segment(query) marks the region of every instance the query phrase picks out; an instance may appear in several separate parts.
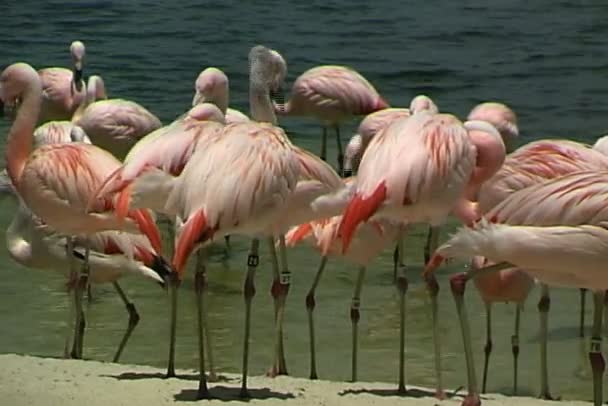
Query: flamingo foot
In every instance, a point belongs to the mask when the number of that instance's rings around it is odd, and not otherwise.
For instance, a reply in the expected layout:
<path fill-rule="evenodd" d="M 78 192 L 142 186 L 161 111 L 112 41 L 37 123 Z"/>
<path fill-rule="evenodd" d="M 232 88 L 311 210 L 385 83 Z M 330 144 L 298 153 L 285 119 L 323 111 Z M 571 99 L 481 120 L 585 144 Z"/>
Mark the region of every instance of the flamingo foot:
<path fill-rule="evenodd" d="M 545 391 L 545 392 L 540 394 L 538 398 L 540 399 L 553 401 L 557 401 L 561 400 L 561 396 L 557 396 L 557 397 L 552 396 L 549 391 Z"/>
<path fill-rule="evenodd" d="M 478 395 L 474 394 L 468 394 L 463 400 L 461 404 L 461 406 L 481 406 L 481 401 Z"/>
<path fill-rule="evenodd" d="M 435 393 L 435 398 L 439 400 L 443 400 L 447 399 L 447 396 L 444 390 L 442 389 L 437 389 Z"/>

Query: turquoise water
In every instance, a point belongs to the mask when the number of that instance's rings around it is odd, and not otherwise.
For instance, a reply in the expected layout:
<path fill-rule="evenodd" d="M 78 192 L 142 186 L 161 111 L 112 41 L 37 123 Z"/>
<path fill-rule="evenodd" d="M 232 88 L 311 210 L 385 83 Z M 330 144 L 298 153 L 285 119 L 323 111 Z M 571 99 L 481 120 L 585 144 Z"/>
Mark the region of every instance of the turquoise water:
<path fill-rule="evenodd" d="M 413 3 L 345 1 L 245 5 L 237 1 L 205 6 L 187 0 L 175 5 L 150 5 L 143 1 L 17 2 L 10 0 L 0 4 L 0 67 L 21 59 L 39 67 L 68 65 L 67 47 L 73 39 L 82 39 L 87 47 L 85 75 L 102 74 L 111 97 L 125 97 L 145 105 L 166 123 L 187 109 L 192 98 L 193 82 L 199 71 L 210 65 L 224 69 L 231 81 L 232 106 L 247 112 L 247 51 L 258 42 L 281 51 L 289 65 L 288 84 L 306 69 L 318 64 L 341 64 L 353 66 L 367 77 L 392 105 L 403 106 L 418 92 L 431 96 L 442 110 L 463 116 L 478 102 L 495 98 L 511 105 L 519 115 L 523 143 L 540 137 L 566 137 L 590 142 L 607 131 L 605 120 L 608 108 L 602 101 L 608 87 L 605 14 L 608 10 L 600 1 L 560 2 L 511 2 L 490 7 L 483 1 Z M 0 285 L 0 351 L 55 356 L 61 355 L 67 317 L 67 303 L 62 276 L 23 268 L 10 260 L 3 246 L 0 256 L 3 271 Z M 360 380 L 396 382 L 398 362 L 398 298 L 392 283 L 392 255 L 389 249 L 370 268 L 363 293 L 360 332 Z M 209 269 L 210 311 L 218 368 L 223 371 L 240 371 L 243 311 L 242 286 L 248 241 L 234 238 L 232 254 L 226 259 L 221 245 L 216 246 Z M 317 295 L 318 369 L 321 378 L 340 380 L 350 377 L 350 322 L 348 315 L 356 268 L 332 258 Z M 567 399 L 591 399 L 591 387 L 586 344 L 578 339 L 578 291 L 554 289 L 550 321 L 549 371 L 552 390 Z M 421 276 L 424 228 L 413 229 L 407 241 L 408 278 L 407 382 L 431 387 L 434 382 L 429 302 Z M 121 361 L 162 366 L 167 362 L 168 302 L 165 292 L 149 281 L 127 278 L 123 285 L 143 317 Z M 289 373 L 308 377 L 308 339 L 304 298 L 320 259 L 314 249 L 304 246 L 288 251 L 293 277 L 286 317 L 286 348 Z M 126 322 L 126 312 L 110 285 L 93 288 L 94 303 L 88 308 L 89 326 L 85 340 L 85 357 L 110 361 Z M 452 264 L 440 270 L 441 331 L 446 385 L 453 388 L 466 384 L 460 332 L 447 281 L 449 273 L 460 269 L 461 264 Z M 253 317 L 251 374 L 264 373 L 272 359 L 272 309 L 269 262 L 263 246 Z M 510 341 L 514 323 L 513 306 L 497 305 L 494 314 L 494 347 L 488 390 L 511 393 L 511 363 Z M 520 361 L 520 394 L 538 393 L 538 290 L 534 290 L 523 313 Z M 180 291 L 177 354 L 177 367 L 197 367 L 194 295 L 190 272 Z M 312 120 L 287 118 L 281 122 L 296 144 L 318 152 L 320 128 Z M 479 376 L 485 337 L 483 306 L 472 286 L 467 295 Z M 0 227 L 8 227 L 16 205 L 7 200 L 0 203 Z M 344 138 L 352 134 L 356 121 L 341 130 Z M 0 123 L 0 133 L 6 133 L 7 121 Z M 336 157 L 332 142 L 329 157 Z"/>

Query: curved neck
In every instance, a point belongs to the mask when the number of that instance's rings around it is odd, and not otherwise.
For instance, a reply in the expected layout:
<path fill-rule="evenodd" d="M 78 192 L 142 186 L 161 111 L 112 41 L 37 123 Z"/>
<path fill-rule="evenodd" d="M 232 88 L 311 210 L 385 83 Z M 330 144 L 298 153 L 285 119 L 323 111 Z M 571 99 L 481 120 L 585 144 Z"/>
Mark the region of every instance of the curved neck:
<path fill-rule="evenodd" d="M 23 93 L 23 97 L 21 105 L 18 110 L 15 120 L 9 131 L 6 149 L 6 154 L 7 170 L 12 183 L 18 190 L 19 186 L 19 180 L 26 162 L 32 150 L 33 137 L 33 133 L 39 116 L 42 99 L 42 90 L 40 80 L 36 72 L 32 70 L 35 76 L 31 78 L 28 85 Z"/>
<path fill-rule="evenodd" d="M 269 94 L 269 89 L 264 85 L 252 80 L 250 84 L 249 103 L 250 101 L 250 115 L 254 121 L 263 122 L 268 122 L 274 125 L 277 125 L 277 119 L 274 110 L 273 104 Z"/>
<path fill-rule="evenodd" d="M 86 89 L 85 97 L 82 103 L 78 107 L 74 113 L 72 117 L 72 121 L 75 122 L 82 116 L 85 110 L 89 105 L 93 103 L 98 99 L 106 99 L 107 97 L 105 89 L 105 85 L 101 77 L 94 75 L 89 77 Z"/>

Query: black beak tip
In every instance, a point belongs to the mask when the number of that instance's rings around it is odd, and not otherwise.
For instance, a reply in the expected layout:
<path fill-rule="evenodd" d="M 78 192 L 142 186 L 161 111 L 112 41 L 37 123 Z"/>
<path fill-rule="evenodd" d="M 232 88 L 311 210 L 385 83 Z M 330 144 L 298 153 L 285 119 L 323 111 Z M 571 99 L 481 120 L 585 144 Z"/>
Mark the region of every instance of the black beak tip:
<path fill-rule="evenodd" d="M 0 98 L 0 118 L 4 117 L 5 114 L 4 109 L 4 104 L 2 100 Z"/>
<path fill-rule="evenodd" d="M 348 169 L 350 170 L 343 170 L 343 177 L 346 178 L 351 177 L 352 175 L 352 170 Z"/>

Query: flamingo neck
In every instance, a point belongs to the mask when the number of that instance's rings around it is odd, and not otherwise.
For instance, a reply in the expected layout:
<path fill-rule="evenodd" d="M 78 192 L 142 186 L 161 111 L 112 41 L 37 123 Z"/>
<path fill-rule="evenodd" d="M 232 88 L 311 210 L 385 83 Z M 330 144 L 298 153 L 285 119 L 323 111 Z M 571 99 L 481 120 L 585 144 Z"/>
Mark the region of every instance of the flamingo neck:
<path fill-rule="evenodd" d="M 98 99 L 107 99 L 105 88 L 103 80 L 98 76 L 94 75 L 89 78 L 86 89 L 85 94 L 85 98 L 78 106 L 72 117 L 72 122 L 77 122 L 82 116 L 87 107 L 93 103 Z"/>
<path fill-rule="evenodd" d="M 6 149 L 6 153 L 7 171 L 13 185 L 17 188 L 19 187 L 19 181 L 27 160 L 32 150 L 33 134 L 40 112 L 40 108 L 42 100 L 42 89 L 40 80 L 38 75 L 32 68 L 29 80 L 28 85 L 23 93 L 22 103 L 18 110 L 16 117 L 9 131 Z"/>
<path fill-rule="evenodd" d="M 256 84 L 255 82 L 252 82 L 250 86 L 250 92 L 249 96 L 250 106 L 250 114 L 253 120 L 259 122 L 267 122 L 276 125 L 277 123 L 277 119 L 274 110 L 273 104 L 269 94 L 269 91 L 266 86 Z"/>

